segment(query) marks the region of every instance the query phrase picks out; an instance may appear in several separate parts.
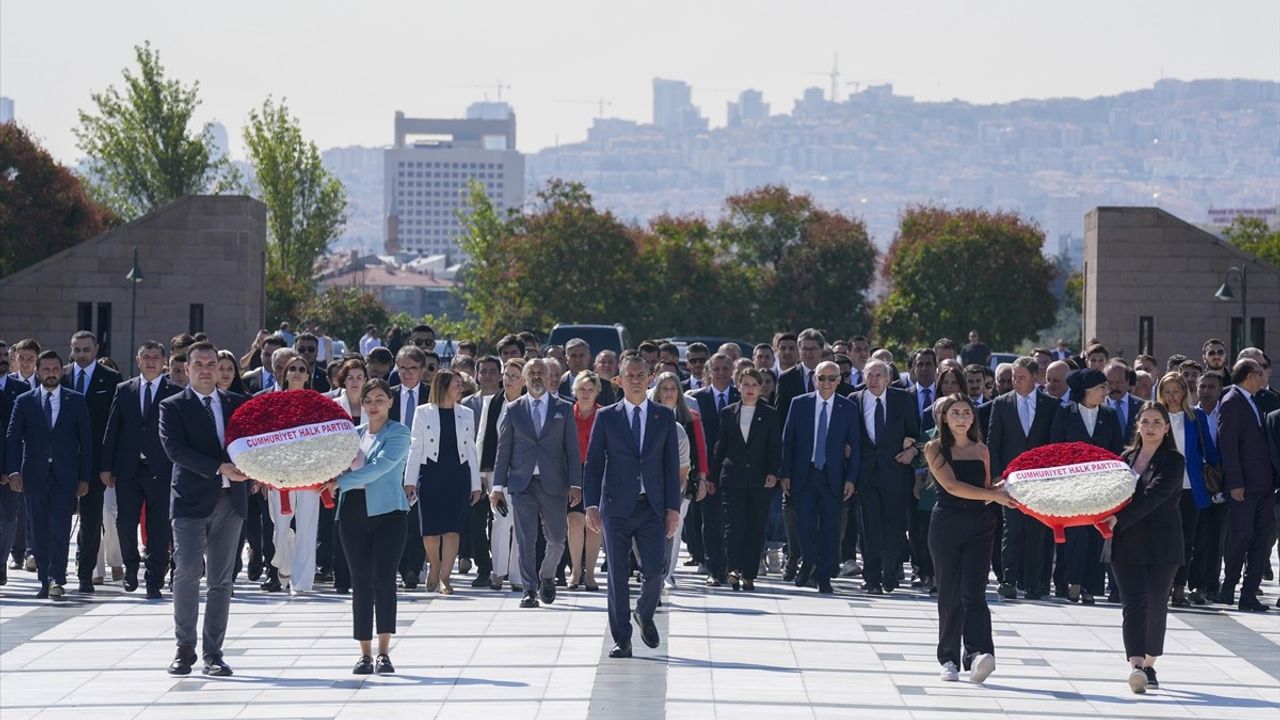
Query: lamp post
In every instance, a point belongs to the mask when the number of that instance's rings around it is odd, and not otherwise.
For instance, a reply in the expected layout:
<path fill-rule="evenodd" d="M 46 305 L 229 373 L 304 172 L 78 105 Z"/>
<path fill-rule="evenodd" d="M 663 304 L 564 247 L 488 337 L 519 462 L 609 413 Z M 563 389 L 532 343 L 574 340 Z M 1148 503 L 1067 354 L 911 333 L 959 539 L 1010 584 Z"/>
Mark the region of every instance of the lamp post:
<path fill-rule="evenodd" d="M 138 262 L 138 252 L 136 244 L 133 248 L 133 261 L 132 266 L 125 279 L 131 283 L 131 315 L 129 352 L 130 358 L 130 377 L 136 372 L 136 360 L 135 356 L 136 340 L 136 308 L 137 286 L 145 278 Z"/>
<path fill-rule="evenodd" d="M 1215 294 L 1215 298 L 1228 303 L 1235 298 L 1229 284 L 1232 273 L 1239 275 L 1241 318 L 1240 346 L 1236 348 L 1236 352 L 1250 345 L 1250 330 L 1247 312 L 1247 264 L 1243 263 L 1238 267 L 1233 266 L 1228 269 L 1224 277 L 1224 282 Z"/>

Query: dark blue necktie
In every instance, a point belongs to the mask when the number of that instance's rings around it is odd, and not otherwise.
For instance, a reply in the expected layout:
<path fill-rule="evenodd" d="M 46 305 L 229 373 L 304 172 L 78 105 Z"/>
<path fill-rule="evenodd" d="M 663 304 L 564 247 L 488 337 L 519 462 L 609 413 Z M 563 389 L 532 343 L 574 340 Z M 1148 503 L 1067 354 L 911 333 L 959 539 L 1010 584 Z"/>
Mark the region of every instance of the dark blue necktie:
<path fill-rule="evenodd" d="M 883 402 L 883 398 L 876 398 L 876 406 L 874 414 L 875 440 L 877 445 L 882 444 L 885 427 L 885 408 Z"/>
<path fill-rule="evenodd" d="M 84 389 L 85 373 L 84 368 L 77 368 L 77 378 L 75 386 L 75 390 L 79 393 L 84 394 L 85 388 Z"/>
<path fill-rule="evenodd" d="M 212 406 L 212 396 L 203 398 L 203 402 L 204 408 L 208 416 L 216 431 L 217 425 Z"/>
<path fill-rule="evenodd" d="M 152 386 L 150 382 L 147 382 L 144 398 L 144 422 L 146 422 L 150 417 L 151 408 L 153 400 Z"/>
<path fill-rule="evenodd" d="M 717 393 L 717 410 L 721 411 L 725 408 L 726 404 L 726 393 Z"/>
<path fill-rule="evenodd" d="M 633 408 L 631 421 L 632 431 L 635 442 L 638 450 L 642 448 L 641 411 L 639 405 Z"/>
<path fill-rule="evenodd" d="M 815 465 L 817 469 L 821 470 L 825 467 L 826 453 L 826 442 L 828 431 L 827 401 L 823 401 L 818 419 L 816 443 L 815 456 Z"/>
<path fill-rule="evenodd" d="M 44 413 L 46 421 L 50 429 L 52 429 L 54 425 L 53 411 L 51 399 L 52 397 L 52 393 L 46 391 L 44 405 Z"/>

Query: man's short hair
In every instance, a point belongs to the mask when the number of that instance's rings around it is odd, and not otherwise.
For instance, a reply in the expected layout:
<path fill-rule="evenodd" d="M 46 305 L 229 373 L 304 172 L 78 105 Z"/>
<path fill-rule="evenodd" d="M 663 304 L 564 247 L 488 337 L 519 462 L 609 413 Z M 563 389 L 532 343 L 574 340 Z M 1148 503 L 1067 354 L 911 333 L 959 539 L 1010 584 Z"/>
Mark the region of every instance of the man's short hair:
<path fill-rule="evenodd" d="M 274 345 L 279 347 L 283 347 L 287 345 L 286 340 L 281 336 L 277 334 L 273 334 L 263 339 L 262 346 L 265 347 L 270 345 Z"/>
<path fill-rule="evenodd" d="M 1039 364 L 1032 356 L 1019 356 L 1011 363 L 1015 367 L 1021 367 L 1027 370 L 1032 375 L 1036 375 L 1040 369 Z"/>
<path fill-rule="evenodd" d="M 590 347 L 588 342 L 584 339 L 575 337 L 567 341 L 564 347 L 566 351 L 578 347 L 584 347 L 589 355 L 590 351 Z"/>
<path fill-rule="evenodd" d="M 35 339 L 29 338 L 24 338 L 15 343 L 12 347 L 15 352 L 31 351 L 35 352 L 38 356 L 41 351 L 41 346 Z"/>
<path fill-rule="evenodd" d="M 971 363 L 963 367 L 963 372 L 966 374 L 974 374 L 981 375 L 985 366 L 978 363 Z"/>
<path fill-rule="evenodd" d="M 686 349 L 686 353 L 694 353 L 694 352 L 706 354 L 710 354 L 708 346 L 704 343 L 700 341 L 696 341 L 689 344 Z M 757 348 L 761 346 L 758 345 Z"/>
<path fill-rule="evenodd" d="M 303 332 L 296 335 L 294 343 L 295 347 L 300 343 L 305 341 L 318 342 L 317 336 L 310 332 Z"/>
<path fill-rule="evenodd" d="M 517 333 L 517 337 L 526 349 L 530 346 L 539 344 L 538 337 L 532 332 L 527 330 Z"/>
<path fill-rule="evenodd" d="M 90 331 L 86 330 L 80 330 L 71 335 L 71 341 L 73 342 L 86 339 L 91 340 L 96 345 L 98 342 L 96 335 Z"/>
<path fill-rule="evenodd" d="M 424 324 L 420 324 L 413 327 L 410 334 L 417 333 L 431 333 L 434 338 L 435 333 L 434 329 L 429 325 Z"/>
<path fill-rule="evenodd" d="M 50 359 L 54 359 L 61 365 L 62 363 L 61 358 L 57 351 L 52 349 L 48 349 L 39 353 L 37 359 L 37 363 Z"/>
<path fill-rule="evenodd" d="M 1261 366 L 1256 361 L 1246 358 L 1236 362 L 1232 368 L 1231 377 L 1232 383 L 1236 385 L 1243 383 L 1247 379 L 1249 375 L 1260 370 Z"/>
<path fill-rule="evenodd" d="M 141 354 L 145 350 L 159 350 L 162 356 L 166 355 L 167 352 L 164 345 L 158 341 L 152 340 L 147 340 L 140 344 L 137 350 L 137 354 Z"/>
<path fill-rule="evenodd" d="M 1099 343 L 1094 344 L 1089 346 L 1083 355 L 1086 360 L 1091 356 L 1095 354 L 1101 354 L 1110 359 L 1110 354 L 1105 346 Z"/>
<path fill-rule="evenodd" d="M 821 346 L 825 346 L 826 343 L 823 334 L 818 330 L 814 328 L 807 328 L 800 333 L 797 339 L 798 342 L 802 343 L 806 341 L 812 341 L 816 342 Z"/>
<path fill-rule="evenodd" d="M 780 342 L 788 340 L 798 342 L 798 336 L 793 332 L 782 332 L 777 335 L 774 342 L 775 345 Z"/>
<path fill-rule="evenodd" d="M 1212 345 L 1216 344 L 1225 347 L 1224 341 L 1219 338 L 1213 337 L 1215 338 L 1210 338 L 1205 341 L 1202 346 L 1202 354 Z"/>
<path fill-rule="evenodd" d="M 1204 373 L 1204 367 L 1197 361 L 1191 359 L 1187 359 L 1178 364 L 1176 369 L 1180 372 L 1189 371 L 1193 370 L 1198 373 Z"/>
<path fill-rule="evenodd" d="M 932 357 L 935 364 L 937 363 L 937 353 L 934 348 L 926 347 L 922 347 L 915 350 L 912 354 L 910 359 L 912 368 L 914 366 L 920 357 L 927 354 Z"/>
<path fill-rule="evenodd" d="M 503 364 L 500 358 L 494 355 L 484 355 L 475 360 L 475 366 L 478 372 L 481 365 L 488 363 L 491 363 L 496 366 L 496 370 L 500 373 L 502 370 Z"/>
<path fill-rule="evenodd" d="M 378 346 L 370 350 L 367 356 L 367 360 L 371 362 L 376 362 L 382 364 L 390 364 L 394 363 L 394 356 L 388 348 L 382 346 Z"/>
<path fill-rule="evenodd" d="M 936 351 L 939 350 L 947 349 L 958 353 L 959 349 L 958 345 L 954 340 L 944 337 L 939 339 L 932 345 L 935 352 L 935 360 L 936 358 Z"/>
<path fill-rule="evenodd" d="M 217 349 L 211 342 L 205 341 L 193 343 L 186 348 L 186 354 L 188 358 L 198 352 L 211 352 L 217 355 Z"/>
<path fill-rule="evenodd" d="M 400 348 L 395 358 L 397 363 L 401 360 L 409 360 L 420 365 L 425 365 L 426 361 L 426 355 L 419 347 L 412 345 L 405 345 Z"/>
<path fill-rule="evenodd" d="M 1218 370 L 1207 370 L 1200 375 L 1200 379 L 1203 379 L 1207 378 L 1216 380 L 1220 386 L 1224 386 L 1226 383 L 1226 377 L 1224 373 Z"/>
<path fill-rule="evenodd" d="M 523 355 L 526 349 L 525 343 L 515 334 L 506 334 L 498 342 L 496 347 L 499 352 L 505 347 L 512 345 L 514 345 L 518 348 L 521 355 Z"/>
<path fill-rule="evenodd" d="M 1190 358 L 1185 355 L 1180 353 L 1176 353 L 1169 356 L 1166 362 L 1166 370 L 1172 370 L 1179 367 Z"/>
<path fill-rule="evenodd" d="M 658 353 L 660 350 L 658 344 L 651 340 L 645 340 L 638 345 L 638 351 L 642 353 Z"/>
<path fill-rule="evenodd" d="M 660 344 L 658 348 L 660 353 L 674 353 L 678 354 L 679 350 L 678 346 L 675 343 L 667 341 Z"/>

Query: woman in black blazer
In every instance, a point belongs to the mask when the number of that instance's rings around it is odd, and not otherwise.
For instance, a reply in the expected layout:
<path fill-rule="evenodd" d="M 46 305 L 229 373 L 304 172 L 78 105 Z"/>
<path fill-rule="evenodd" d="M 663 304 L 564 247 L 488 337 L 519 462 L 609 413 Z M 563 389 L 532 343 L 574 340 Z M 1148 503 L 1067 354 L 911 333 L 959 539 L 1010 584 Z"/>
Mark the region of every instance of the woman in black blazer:
<path fill-rule="evenodd" d="M 765 532 L 771 505 L 778 486 L 777 476 L 781 459 L 781 428 L 777 410 L 761 400 L 762 373 L 757 368 L 746 368 L 741 373 L 738 386 L 742 401 L 726 406 L 720 413 L 720 428 L 710 465 L 719 472 L 710 483 L 722 492 L 725 511 L 725 547 L 733 590 L 753 590 L 765 538 Z"/>
<path fill-rule="evenodd" d="M 1123 636 L 1126 655 L 1131 665 L 1129 684 L 1132 691 L 1141 694 L 1149 687 L 1158 687 L 1154 666 L 1155 661 L 1163 652 L 1168 600 L 1176 573 L 1185 560 L 1180 503 L 1185 460 L 1170 432 L 1171 422 L 1167 410 L 1159 403 L 1145 402 L 1137 416 L 1135 445 L 1121 456 L 1140 475 L 1131 502 L 1107 520 L 1114 534 L 1111 544 L 1111 561 L 1123 608 Z"/>
<path fill-rule="evenodd" d="M 1107 392 L 1107 380 L 1102 372 L 1094 369 L 1074 370 L 1068 377 L 1071 403 L 1058 409 L 1050 431 L 1050 442 L 1083 442 L 1104 448 L 1118 455 L 1123 451 L 1124 433 L 1115 410 L 1102 404 Z M 1094 595 L 1105 592 L 1103 566 L 1101 561 L 1102 539 L 1093 527 L 1067 528 L 1062 564 L 1063 581 L 1067 586 L 1067 596 L 1071 601 L 1094 605 Z"/>

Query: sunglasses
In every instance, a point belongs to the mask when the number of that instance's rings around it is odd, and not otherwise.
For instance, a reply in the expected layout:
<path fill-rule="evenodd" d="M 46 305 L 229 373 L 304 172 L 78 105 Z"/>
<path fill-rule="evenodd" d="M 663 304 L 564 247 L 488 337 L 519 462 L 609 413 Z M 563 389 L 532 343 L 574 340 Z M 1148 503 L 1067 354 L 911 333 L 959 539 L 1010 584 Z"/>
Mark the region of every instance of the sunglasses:
<path fill-rule="evenodd" d="M 1225 355 L 1225 350 L 1210 350 L 1206 352 L 1206 356 L 1220 356 Z"/>
<path fill-rule="evenodd" d="M 308 374 L 308 368 L 304 367 L 293 366 L 288 368 L 286 372 L 291 373 Z"/>
<path fill-rule="evenodd" d="M 428 365 L 423 369 L 427 372 L 434 372 L 437 370 L 437 366 L 433 365 Z"/>
<path fill-rule="evenodd" d="M 425 346 L 429 347 L 434 345 L 435 341 L 432 339 L 424 339 L 420 338 L 412 341 L 413 344 L 417 346 Z"/>
<path fill-rule="evenodd" d="M 313 353 L 318 351 L 318 346 L 302 346 L 297 348 L 298 353 Z"/>
<path fill-rule="evenodd" d="M 840 377 L 835 375 L 820 375 L 816 376 L 817 382 L 828 382 L 832 383 L 840 381 Z"/>

